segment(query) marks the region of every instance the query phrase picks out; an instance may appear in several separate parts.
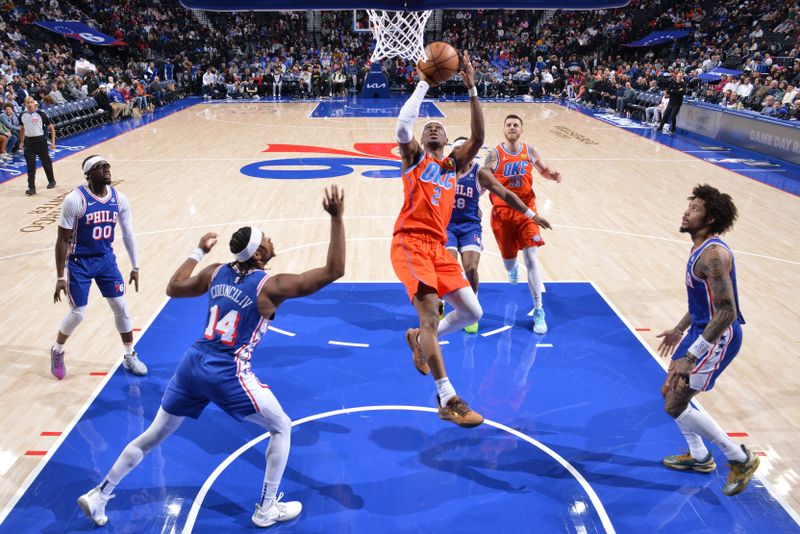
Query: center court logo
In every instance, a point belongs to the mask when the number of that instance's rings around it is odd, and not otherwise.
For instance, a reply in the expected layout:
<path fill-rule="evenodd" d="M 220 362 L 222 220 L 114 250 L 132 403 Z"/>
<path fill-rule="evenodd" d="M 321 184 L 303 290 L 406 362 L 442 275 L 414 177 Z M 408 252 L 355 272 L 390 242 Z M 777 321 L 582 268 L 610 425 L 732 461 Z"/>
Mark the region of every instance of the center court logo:
<path fill-rule="evenodd" d="M 396 143 L 356 143 L 351 151 L 315 146 L 284 144 L 271 144 L 262 152 L 277 153 L 289 153 L 320 154 L 320 157 L 304 157 L 277 159 L 261 161 L 244 166 L 239 170 L 242 174 L 256 178 L 271 179 L 317 179 L 334 178 L 354 173 L 356 167 L 367 167 L 361 171 L 361 175 L 368 178 L 399 178 L 401 173 L 401 159 L 391 151 L 396 147 Z"/>

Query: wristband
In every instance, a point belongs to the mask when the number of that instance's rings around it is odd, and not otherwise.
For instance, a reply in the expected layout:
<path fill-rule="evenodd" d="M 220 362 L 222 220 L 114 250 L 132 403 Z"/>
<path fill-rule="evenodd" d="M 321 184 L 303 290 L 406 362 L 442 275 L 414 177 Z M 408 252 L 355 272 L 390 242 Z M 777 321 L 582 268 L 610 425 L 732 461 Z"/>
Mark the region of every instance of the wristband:
<path fill-rule="evenodd" d="M 689 348 L 687 352 L 692 355 L 699 359 L 704 357 L 708 353 L 712 346 L 712 344 L 705 340 L 702 336 L 698 336 L 698 337 L 694 342 Z"/>
<path fill-rule="evenodd" d="M 65 276 L 61 276 L 57 278 L 57 281 L 66 281 L 66 277 Z"/>
<path fill-rule="evenodd" d="M 474 86 L 470 88 L 468 88 L 468 95 L 470 98 L 473 97 L 477 97 L 478 95 L 477 88 Z"/>
<path fill-rule="evenodd" d="M 205 255 L 205 253 L 203 249 L 199 247 L 197 247 L 191 251 L 188 257 L 195 260 L 195 261 L 199 263 L 203 258 Z"/>
<path fill-rule="evenodd" d="M 524 215 L 528 218 L 530 219 L 534 219 L 536 215 L 536 214 L 532 209 L 528 208 Z"/>
<path fill-rule="evenodd" d="M 427 81 L 423 80 L 419 80 L 417 84 L 417 88 L 423 87 L 425 93 L 427 93 L 428 89 L 430 88 L 430 84 Z"/>

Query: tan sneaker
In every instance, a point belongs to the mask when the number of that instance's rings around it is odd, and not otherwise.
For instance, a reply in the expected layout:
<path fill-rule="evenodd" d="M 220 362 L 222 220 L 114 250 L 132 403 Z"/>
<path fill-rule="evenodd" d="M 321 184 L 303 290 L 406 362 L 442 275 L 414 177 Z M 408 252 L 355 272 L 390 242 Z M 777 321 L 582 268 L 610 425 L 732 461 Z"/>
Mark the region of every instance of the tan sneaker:
<path fill-rule="evenodd" d="M 470 428 L 480 425 L 484 422 L 484 417 L 472 410 L 468 406 L 468 404 L 457 396 L 452 397 L 443 409 L 439 403 L 439 398 L 437 394 L 437 405 L 439 405 L 438 415 L 443 420 L 450 421 L 461 427 Z"/>
<path fill-rule="evenodd" d="M 747 456 L 745 462 L 729 462 L 730 470 L 727 481 L 723 488 L 723 493 L 728 496 L 732 496 L 741 492 L 746 488 L 760 464 L 760 458 L 743 445 L 740 446 Z"/>
<path fill-rule="evenodd" d="M 430 372 L 430 368 L 425 358 L 422 353 L 422 351 L 417 339 L 419 332 L 419 328 L 411 328 L 406 331 L 405 337 L 408 344 L 412 351 L 413 361 L 416 368 L 421 375 L 428 375 Z"/>

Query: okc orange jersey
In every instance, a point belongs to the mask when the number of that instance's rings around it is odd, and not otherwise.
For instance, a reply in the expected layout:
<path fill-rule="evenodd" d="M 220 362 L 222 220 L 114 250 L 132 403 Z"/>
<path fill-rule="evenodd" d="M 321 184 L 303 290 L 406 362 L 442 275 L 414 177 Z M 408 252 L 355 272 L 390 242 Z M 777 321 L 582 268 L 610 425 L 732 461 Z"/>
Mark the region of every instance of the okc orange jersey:
<path fill-rule="evenodd" d="M 523 143 L 518 153 L 512 154 L 506 151 L 502 144 L 498 145 L 495 149 L 497 160 L 497 165 L 493 173 L 496 178 L 503 186 L 516 194 L 529 207 L 535 206 L 535 194 L 532 187 L 534 160 L 529 146 Z M 509 207 L 504 201 L 494 195 L 490 195 L 492 205 L 500 207 Z"/>
<path fill-rule="evenodd" d="M 424 151 L 419 160 L 402 174 L 404 190 L 404 203 L 395 225 L 393 234 L 409 231 L 429 233 L 444 244 L 447 238 L 446 231 L 452 212 L 456 188 L 455 160 L 450 157 L 440 160 Z"/>

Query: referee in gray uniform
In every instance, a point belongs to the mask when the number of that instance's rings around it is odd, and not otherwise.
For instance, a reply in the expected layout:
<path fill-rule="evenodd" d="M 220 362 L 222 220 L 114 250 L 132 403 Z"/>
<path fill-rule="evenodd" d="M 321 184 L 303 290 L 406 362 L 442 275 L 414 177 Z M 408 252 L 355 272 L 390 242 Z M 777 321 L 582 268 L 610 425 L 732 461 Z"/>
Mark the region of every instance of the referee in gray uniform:
<path fill-rule="evenodd" d="M 49 154 L 46 140 L 44 134 L 44 126 L 48 127 L 50 135 L 50 148 L 55 150 L 55 128 L 52 122 L 45 113 L 36 109 L 37 103 L 31 96 L 27 96 L 24 101 L 26 110 L 20 116 L 20 139 L 19 148 L 23 151 L 27 166 L 28 188 L 26 195 L 30 196 L 36 194 L 35 178 L 36 174 L 36 156 L 40 157 L 48 182 L 47 188 L 52 190 L 56 185 L 53 170 L 52 161 Z"/>

